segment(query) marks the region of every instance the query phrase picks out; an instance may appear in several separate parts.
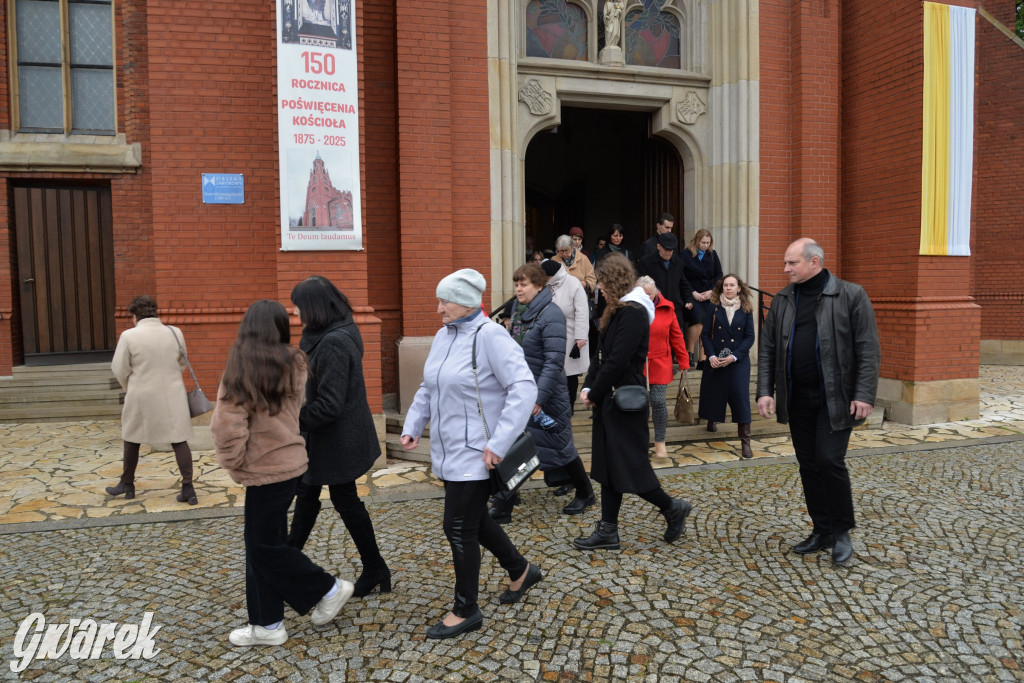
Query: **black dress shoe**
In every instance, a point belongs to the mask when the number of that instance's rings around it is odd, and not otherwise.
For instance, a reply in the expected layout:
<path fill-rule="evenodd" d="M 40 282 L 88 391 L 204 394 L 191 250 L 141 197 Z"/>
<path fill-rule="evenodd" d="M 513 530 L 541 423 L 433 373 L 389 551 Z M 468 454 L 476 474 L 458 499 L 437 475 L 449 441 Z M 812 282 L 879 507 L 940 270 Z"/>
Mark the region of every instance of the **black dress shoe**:
<path fill-rule="evenodd" d="M 834 540 L 833 534 L 815 531 L 802 542 L 793 547 L 793 551 L 799 554 L 810 554 L 833 546 Z"/>
<path fill-rule="evenodd" d="M 834 544 L 832 552 L 833 563 L 838 566 L 846 566 L 851 559 L 853 555 L 852 543 L 848 531 L 836 532 L 834 536 Z"/>
<path fill-rule="evenodd" d="M 528 567 L 525 578 L 520 589 L 515 591 L 508 589 L 499 597 L 500 604 L 510 604 L 517 603 L 523 596 L 529 588 L 538 583 L 543 579 L 543 575 L 539 567 L 531 564 Z"/>
<path fill-rule="evenodd" d="M 717 432 L 717 426 L 715 421 L 709 420 L 707 422 L 707 426 L 706 428 L 708 432 Z"/>
<path fill-rule="evenodd" d="M 434 639 L 445 639 L 455 637 L 459 635 L 481 629 L 483 622 L 483 614 L 477 607 L 475 612 L 458 624 L 453 626 L 444 626 L 443 619 L 428 629 L 426 634 L 427 638 Z"/>
<path fill-rule="evenodd" d="M 615 550 L 619 550 L 620 546 L 617 525 L 600 520 L 597 524 L 594 532 L 588 537 L 581 537 L 577 538 L 572 542 L 577 549 L 586 550 L 604 549 Z"/>
<path fill-rule="evenodd" d="M 594 493 L 591 493 L 588 497 L 584 498 L 576 497 L 567 505 L 562 509 L 562 513 L 568 515 L 575 515 L 582 514 L 589 507 L 596 503 L 596 497 Z"/>
<path fill-rule="evenodd" d="M 494 521 L 501 525 L 507 524 L 512 521 L 512 517 L 511 510 L 505 510 L 496 506 L 489 509 L 489 515 Z"/>
<path fill-rule="evenodd" d="M 565 496 L 574 489 L 574 486 L 570 484 L 566 484 L 558 487 L 553 491 L 553 495 L 558 496 Z"/>
<path fill-rule="evenodd" d="M 680 536 L 684 528 L 686 518 L 690 514 L 692 507 L 690 503 L 684 500 L 674 499 L 668 511 L 662 511 L 661 514 L 665 517 L 667 524 L 666 530 L 663 538 L 665 542 L 671 543 Z"/>

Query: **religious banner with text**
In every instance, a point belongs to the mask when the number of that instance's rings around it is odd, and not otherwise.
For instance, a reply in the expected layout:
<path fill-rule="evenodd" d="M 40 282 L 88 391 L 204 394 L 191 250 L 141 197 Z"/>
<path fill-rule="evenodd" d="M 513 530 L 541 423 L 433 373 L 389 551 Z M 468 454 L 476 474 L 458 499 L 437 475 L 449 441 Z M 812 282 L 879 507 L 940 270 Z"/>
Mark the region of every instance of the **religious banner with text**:
<path fill-rule="evenodd" d="M 359 161 L 357 56 L 353 0 L 278 0 L 278 97 L 282 250 L 359 250 L 363 248 L 361 216 Z"/>

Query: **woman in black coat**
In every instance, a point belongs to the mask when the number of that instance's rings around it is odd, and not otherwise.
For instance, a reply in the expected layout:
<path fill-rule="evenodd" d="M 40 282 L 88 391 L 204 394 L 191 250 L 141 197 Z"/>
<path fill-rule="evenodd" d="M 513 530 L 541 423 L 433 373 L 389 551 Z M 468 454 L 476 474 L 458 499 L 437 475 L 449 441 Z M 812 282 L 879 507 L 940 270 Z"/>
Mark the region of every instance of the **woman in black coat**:
<path fill-rule="evenodd" d="M 553 291 L 545 286 L 548 276 L 538 264 L 527 264 L 517 269 L 513 275 L 515 294 L 509 326 L 510 335 L 522 346 L 525 358 L 537 384 L 537 397 L 532 416 L 526 427 L 537 446 L 541 471 L 563 469 L 576 489 L 576 497 L 561 511 L 568 515 L 580 514 L 597 501 L 573 440 L 570 406 L 566 387 L 567 381 L 564 369 L 566 338 L 566 324 L 564 314 L 552 300 Z M 511 521 L 511 512 L 518 499 L 518 493 L 510 497 L 495 495 L 490 515 L 501 524 Z"/>
<path fill-rule="evenodd" d="M 367 399 L 362 367 L 363 344 L 347 298 L 325 277 L 313 276 L 295 286 L 290 297 L 304 326 L 300 347 L 309 357 L 309 374 L 306 386 L 306 401 L 299 415 L 300 429 L 306 441 L 309 466 L 298 489 L 288 544 L 301 549 L 305 545 L 321 508 L 320 493 L 323 485 L 328 485 L 332 503 L 340 515 L 360 555 L 364 570 L 355 584 L 354 596 L 364 596 L 380 585 L 381 592 L 391 591 L 391 573 L 379 551 L 371 518 L 357 492 L 355 481 L 368 471 L 381 452 Z"/>
<path fill-rule="evenodd" d="M 751 417 L 749 387 L 751 370 L 749 352 L 755 340 L 752 295 L 746 284 L 734 274 L 728 274 L 716 285 L 711 296 L 712 310 L 706 319 L 702 334 L 703 346 L 708 359 L 702 375 L 698 416 L 706 419 L 708 431 L 717 432 L 716 422 L 724 422 L 726 404 L 730 407 L 733 422 L 738 423 L 738 432 L 741 442 L 741 457 L 753 458 L 750 442 Z"/>
<path fill-rule="evenodd" d="M 657 506 L 668 523 L 663 539 L 671 544 L 682 532 L 685 521 L 692 508 L 689 502 L 671 498 L 662 488 L 650 464 L 648 453 L 648 410 L 625 412 L 616 407 L 614 396 L 616 389 L 630 385 L 645 386 L 644 367 L 648 351 L 649 326 L 654 316 L 653 302 L 640 287 L 634 288 L 636 275 L 629 261 L 622 254 L 610 254 L 599 261 L 596 267 L 598 282 L 608 302 L 602 317 L 599 351 L 592 362 L 580 397 L 585 406 L 594 407 L 591 477 L 602 485 L 602 515 L 592 535 L 575 539 L 574 544 L 577 549 L 619 549 L 618 515 L 624 493 L 634 493 Z"/>
<path fill-rule="evenodd" d="M 692 323 L 688 325 L 685 334 L 687 348 L 692 350 L 700 338 L 703 324 L 713 307 L 710 301 L 712 290 L 723 278 L 723 270 L 717 253 L 713 248 L 713 237 L 707 229 L 699 229 L 695 234 L 687 248 L 681 250 L 680 255 L 684 269 L 684 276 L 691 287 L 696 304 L 692 311 Z M 701 348 L 698 359 L 693 359 L 698 362 L 705 362 L 705 356 Z"/>

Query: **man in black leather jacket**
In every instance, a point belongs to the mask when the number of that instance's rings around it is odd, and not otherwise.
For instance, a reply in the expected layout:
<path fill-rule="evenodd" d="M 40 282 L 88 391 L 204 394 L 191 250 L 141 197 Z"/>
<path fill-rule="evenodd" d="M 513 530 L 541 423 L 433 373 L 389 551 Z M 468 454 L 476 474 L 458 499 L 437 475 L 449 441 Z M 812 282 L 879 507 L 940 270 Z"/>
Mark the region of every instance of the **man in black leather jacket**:
<path fill-rule="evenodd" d="M 760 414 L 765 418 L 776 412 L 779 423 L 789 423 L 802 481 L 807 508 L 814 525 L 811 535 L 792 549 L 806 555 L 832 546 L 834 564 L 844 565 L 853 557 L 849 532 L 855 525 L 851 487 L 845 457 L 852 428 L 862 423 L 873 412 L 878 382 L 880 350 L 873 308 L 863 287 L 837 278 L 823 268 L 824 252 L 815 241 L 804 237 L 791 244 L 785 253 L 785 272 L 793 283 L 774 296 L 762 333 L 758 364 L 757 401 Z"/>

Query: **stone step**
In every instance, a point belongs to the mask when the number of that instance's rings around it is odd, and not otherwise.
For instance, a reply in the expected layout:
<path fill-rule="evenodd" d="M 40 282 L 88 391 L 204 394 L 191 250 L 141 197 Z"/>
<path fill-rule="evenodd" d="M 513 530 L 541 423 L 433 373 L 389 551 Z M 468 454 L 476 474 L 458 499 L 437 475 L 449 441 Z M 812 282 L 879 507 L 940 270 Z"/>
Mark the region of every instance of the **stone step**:
<path fill-rule="evenodd" d="M 52 387 L 26 387 L 17 392 L 0 390 L 0 406 L 10 405 L 12 406 L 35 403 L 41 404 L 65 402 L 77 403 L 83 401 L 106 401 L 118 405 L 123 404 L 124 392 L 118 387 L 117 391 L 113 391 L 108 387 L 89 388 L 85 386 L 78 385 L 71 387 L 56 389 Z"/>
<path fill-rule="evenodd" d="M 68 403 L 55 403 L 47 407 L 40 407 L 37 403 L 27 407 L 12 408 L 6 407 L 0 410 L 0 423 L 7 422 L 42 422 L 96 420 L 115 420 L 120 418 L 122 406 L 118 404 L 101 403 L 95 404 L 87 401 L 74 404 Z"/>
<path fill-rule="evenodd" d="M 0 422 L 73 421 L 87 419 L 119 419 L 125 394 L 111 372 L 109 362 L 79 364 L 40 366 L 20 366 L 13 368 L 11 377 L 0 379 Z"/>

